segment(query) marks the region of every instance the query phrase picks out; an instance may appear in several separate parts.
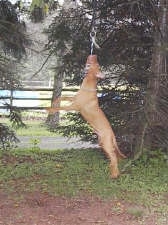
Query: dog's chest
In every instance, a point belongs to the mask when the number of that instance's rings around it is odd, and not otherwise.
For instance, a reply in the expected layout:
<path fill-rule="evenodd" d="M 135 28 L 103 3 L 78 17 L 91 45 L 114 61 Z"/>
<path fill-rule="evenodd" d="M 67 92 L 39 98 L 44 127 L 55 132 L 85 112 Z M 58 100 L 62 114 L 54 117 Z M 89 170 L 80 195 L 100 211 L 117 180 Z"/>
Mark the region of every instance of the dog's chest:
<path fill-rule="evenodd" d="M 79 106 L 81 107 L 79 108 L 86 108 L 95 107 L 98 103 L 98 99 L 96 94 L 94 93 L 87 93 L 87 94 L 84 92 L 78 92 L 75 97 L 75 103 Z"/>

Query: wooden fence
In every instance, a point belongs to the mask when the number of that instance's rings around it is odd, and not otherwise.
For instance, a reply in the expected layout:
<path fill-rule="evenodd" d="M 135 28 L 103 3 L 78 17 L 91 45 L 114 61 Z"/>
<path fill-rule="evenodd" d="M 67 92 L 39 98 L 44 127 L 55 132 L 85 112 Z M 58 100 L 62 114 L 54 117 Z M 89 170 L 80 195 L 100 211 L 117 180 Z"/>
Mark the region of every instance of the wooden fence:
<path fill-rule="evenodd" d="M 8 104 L 11 106 L 15 106 L 22 110 L 44 110 L 47 106 L 48 105 L 42 106 L 36 106 L 26 105 L 26 104 L 29 100 L 29 104 L 33 103 L 33 101 L 48 101 L 48 104 L 50 104 L 52 97 L 53 88 L 28 88 L 24 87 L 26 88 L 20 88 L 12 90 L 10 90 L 4 89 L 6 90 L 0 89 L 0 109 L 9 109 Z M 27 93 L 26 96 L 16 96 L 15 92 L 19 92 L 20 94 L 25 92 L 30 92 L 37 93 L 41 92 L 41 94 L 42 95 L 43 95 L 42 93 L 45 92 L 45 96 L 45 97 L 38 97 L 34 96 L 29 97 L 29 94 Z M 72 92 L 78 91 L 78 88 L 63 88 L 62 91 L 65 94 L 63 95 L 67 95 L 70 91 L 72 96 Z M 15 104 L 15 103 L 20 100 L 22 100 L 23 105 L 22 106 Z M 5 92 L 2 96 L 2 91 L 5 91 L 9 93 L 5 95 Z M 5 102 L 6 100 L 7 104 L 5 106 Z M 50 97 L 46 97 L 47 94 Z M 39 104 L 42 105 L 44 104 Z M 4 100 L 4 104 L 3 102 Z M 23 102 L 24 100 L 24 104 Z"/>

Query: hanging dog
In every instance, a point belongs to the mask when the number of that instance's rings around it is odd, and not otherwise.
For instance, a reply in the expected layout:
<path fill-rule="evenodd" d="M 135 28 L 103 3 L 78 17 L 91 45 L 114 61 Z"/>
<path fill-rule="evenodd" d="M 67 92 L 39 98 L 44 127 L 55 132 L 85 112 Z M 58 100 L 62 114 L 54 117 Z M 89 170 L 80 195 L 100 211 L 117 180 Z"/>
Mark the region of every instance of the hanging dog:
<path fill-rule="evenodd" d="M 104 75 L 100 72 L 100 67 L 97 61 L 97 55 L 89 55 L 86 62 L 86 70 L 87 72 L 85 76 L 81 85 L 80 89 L 74 97 L 62 97 L 58 98 L 53 101 L 53 107 L 49 107 L 46 109 L 50 113 L 54 113 L 60 110 L 64 110 L 69 111 L 74 110 L 79 112 L 83 117 L 92 127 L 98 136 L 99 144 L 102 148 L 110 161 L 110 172 L 112 178 L 116 178 L 119 176 L 118 161 L 119 158 L 127 158 L 121 152 L 118 147 L 114 133 L 109 122 L 106 117 L 104 113 L 99 106 L 97 94 L 97 83 L 98 79 L 104 78 Z M 61 100 L 66 100 L 72 103 L 68 106 L 54 107 L 54 105 L 58 105 Z"/>

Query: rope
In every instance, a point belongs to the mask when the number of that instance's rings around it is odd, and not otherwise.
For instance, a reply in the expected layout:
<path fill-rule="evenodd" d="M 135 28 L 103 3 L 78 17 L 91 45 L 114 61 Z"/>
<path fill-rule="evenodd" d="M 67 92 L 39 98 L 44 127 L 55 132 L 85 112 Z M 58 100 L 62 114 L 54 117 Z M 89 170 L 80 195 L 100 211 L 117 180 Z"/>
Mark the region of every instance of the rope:
<path fill-rule="evenodd" d="M 98 49 L 100 48 L 98 44 L 96 42 L 96 33 L 95 29 L 96 21 L 96 14 L 97 4 L 97 0 L 92 0 L 92 5 L 93 11 L 91 25 L 91 30 L 90 34 L 91 42 L 90 52 L 91 56 L 93 54 L 94 46 L 96 46 L 94 47 Z"/>
<path fill-rule="evenodd" d="M 97 0 L 92 0 L 92 5 L 93 11 L 92 18 L 91 27 L 94 28 L 95 27 L 96 17 L 96 12 L 97 4 Z"/>

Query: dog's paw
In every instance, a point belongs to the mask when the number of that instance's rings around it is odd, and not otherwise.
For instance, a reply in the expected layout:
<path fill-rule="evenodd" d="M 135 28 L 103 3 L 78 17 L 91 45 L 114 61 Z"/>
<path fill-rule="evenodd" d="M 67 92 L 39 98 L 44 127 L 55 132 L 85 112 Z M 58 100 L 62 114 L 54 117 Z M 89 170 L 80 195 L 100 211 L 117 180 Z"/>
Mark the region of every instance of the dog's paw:
<path fill-rule="evenodd" d="M 119 177 L 120 175 L 120 173 L 118 167 L 115 165 L 110 164 L 110 168 L 111 178 L 115 179 Z"/>

